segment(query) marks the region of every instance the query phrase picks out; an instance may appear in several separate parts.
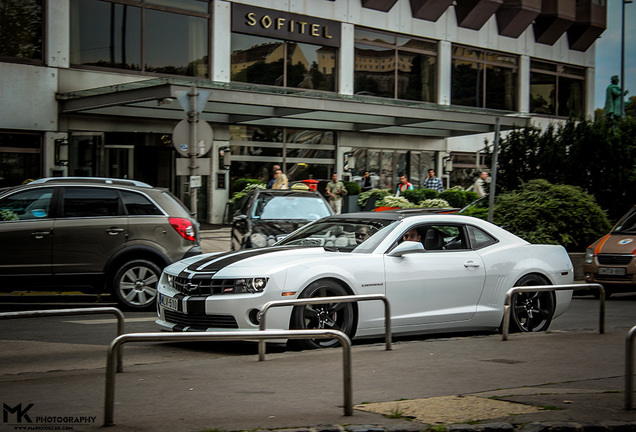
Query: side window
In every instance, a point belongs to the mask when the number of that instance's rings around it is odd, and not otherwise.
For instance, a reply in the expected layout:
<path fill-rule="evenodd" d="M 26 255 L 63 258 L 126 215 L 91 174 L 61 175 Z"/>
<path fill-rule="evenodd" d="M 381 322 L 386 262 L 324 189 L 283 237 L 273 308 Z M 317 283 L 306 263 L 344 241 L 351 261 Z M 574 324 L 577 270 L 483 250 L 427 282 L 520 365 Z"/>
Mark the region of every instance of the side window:
<path fill-rule="evenodd" d="M 0 202 L 0 221 L 39 219 L 47 218 L 49 216 L 51 200 L 53 193 L 53 188 L 40 188 L 21 192 L 12 195 L 4 198 Z"/>
<path fill-rule="evenodd" d="M 138 193 L 127 191 L 121 191 L 122 199 L 126 210 L 129 215 L 163 215 L 162 211 L 146 197 Z"/>
<path fill-rule="evenodd" d="M 481 230 L 473 226 L 468 226 L 467 228 L 470 236 L 472 245 L 475 250 L 479 249 L 484 248 L 493 244 L 497 243 L 497 240 L 488 234 Z"/>
<path fill-rule="evenodd" d="M 66 187 L 64 191 L 63 211 L 62 215 L 67 218 L 78 217 L 94 217 L 115 216 L 119 215 L 119 195 L 117 190 L 102 188 L 78 187 Z"/>
<path fill-rule="evenodd" d="M 424 248 L 427 250 L 460 250 L 468 248 L 463 228 L 457 225 L 435 225 L 427 227 L 426 231 L 422 233 Z"/>

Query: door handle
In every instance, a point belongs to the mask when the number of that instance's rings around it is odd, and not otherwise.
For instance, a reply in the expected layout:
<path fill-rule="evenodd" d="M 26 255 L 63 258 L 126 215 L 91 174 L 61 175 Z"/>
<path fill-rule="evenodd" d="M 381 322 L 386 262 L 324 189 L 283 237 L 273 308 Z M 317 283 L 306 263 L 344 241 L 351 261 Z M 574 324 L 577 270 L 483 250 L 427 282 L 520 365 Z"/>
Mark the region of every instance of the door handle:
<path fill-rule="evenodd" d="M 113 227 L 106 229 L 106 232 L 111 235 L 114 236 L 125 231 L 123 228 L 120 228 Z"/>
<path fill-rule="evenodd" d="M 33 237 L 36 239 L 41 239 L 51 234 L 51 230 L 47 231 L 40 231 L 32 232 L 31 235 Z"/>
<path fill-rule="evenodd" d="M 479 264 L 474 262 L 475 261 L 469 261 L 465 263 L 464 262 L 464 267 L 470 269 L 475 269 L 480 267 L 480 265 Z"/>

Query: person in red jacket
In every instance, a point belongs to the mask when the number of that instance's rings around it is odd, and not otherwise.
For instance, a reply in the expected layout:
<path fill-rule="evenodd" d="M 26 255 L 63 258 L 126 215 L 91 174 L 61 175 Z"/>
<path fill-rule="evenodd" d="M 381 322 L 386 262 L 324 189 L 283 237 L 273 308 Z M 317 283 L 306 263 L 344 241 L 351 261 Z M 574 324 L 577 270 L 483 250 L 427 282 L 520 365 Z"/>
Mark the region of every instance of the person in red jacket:
<path fill-rule="evenodd" d="M 400 196 L 403 191 L 407 190 L 412 190 L 414 189 L 412 183 L 408 182 L 408 178 L 404 175 L 403 174 L 400 178 L 400 182 L 398 186 L 397 191 L 395 196 Z"/>

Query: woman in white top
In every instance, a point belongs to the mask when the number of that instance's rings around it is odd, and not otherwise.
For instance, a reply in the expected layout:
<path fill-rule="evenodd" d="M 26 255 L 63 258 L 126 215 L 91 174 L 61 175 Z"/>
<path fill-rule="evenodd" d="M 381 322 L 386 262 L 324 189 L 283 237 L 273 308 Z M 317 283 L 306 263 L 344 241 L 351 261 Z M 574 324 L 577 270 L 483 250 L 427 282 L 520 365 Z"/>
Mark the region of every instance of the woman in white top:
<path fill-rule="evenodd" d="M 278 173 L 278 174 L 274 183 L 272 187 L 272 189 L 288 189 L 288 184 L 289 182 L 287 176 L 283 173 Z"/>

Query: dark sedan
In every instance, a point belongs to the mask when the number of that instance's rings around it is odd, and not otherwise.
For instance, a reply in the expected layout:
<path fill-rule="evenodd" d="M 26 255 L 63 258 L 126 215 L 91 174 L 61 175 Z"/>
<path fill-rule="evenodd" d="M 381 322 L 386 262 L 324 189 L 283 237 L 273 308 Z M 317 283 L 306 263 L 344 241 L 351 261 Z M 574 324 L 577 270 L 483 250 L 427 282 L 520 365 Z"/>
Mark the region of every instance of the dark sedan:
<path fill-rule="evenodd" d="M 232 250 L 251 248 L 260 248 L 273 245 L 277 241 L 305 224 L 329 215 L 333 213 L 325 198 L 318 192 L 299 190 L 254 189 L 239 201 L 232 222 L 231 244 Z"/>

